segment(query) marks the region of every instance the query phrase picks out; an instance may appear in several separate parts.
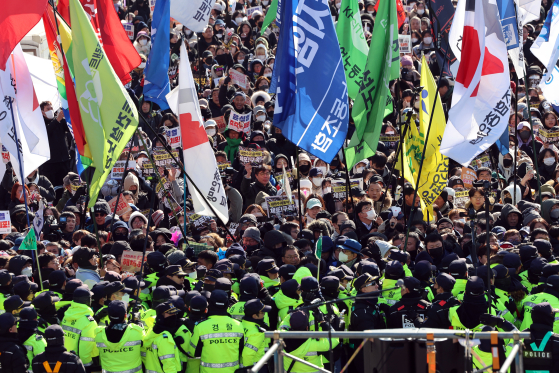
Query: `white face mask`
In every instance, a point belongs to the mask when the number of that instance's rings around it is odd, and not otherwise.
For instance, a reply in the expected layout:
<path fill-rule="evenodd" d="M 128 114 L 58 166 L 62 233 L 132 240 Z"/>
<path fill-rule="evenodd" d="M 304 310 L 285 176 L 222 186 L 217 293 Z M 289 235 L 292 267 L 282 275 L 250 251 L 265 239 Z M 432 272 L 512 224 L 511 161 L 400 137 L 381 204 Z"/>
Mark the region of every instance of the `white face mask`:
<path fill-rule="evenodd" d="M 367 219 L 372 220 L 376 219 L 376 214 L 374 210 L 369 210 L 367 213 Z"/>
<path fill-rule="evenodd" d="M 418 41 L 418 39 L 416 38 L 411 38 L 412 43 L 417 43 Z"/>
<path fill-rule="evenodd" d="M 261 61 L 265 61 L 265 57 L 266 59 L 265 55 L 258 55 L 257 54 L 256 59 L 259 59 Z"/>
<path fill-rule="evenodd" d="M 245 63 L 244 62 L 244 59 L 238 59 L 238 63 L 241 64 Z"/>
<path fill-rule="evenodd" d="M 356 167 L 356 173 L 362 173 L 362 172 L 364 168 L 365 167 Z"/>
<path fill-rule="evenodd" d="M 268 78 L 271 78 L 272 77 L 272 73 L 265 73 L 264 76 Z"/>
<path fill-rule="evenodd" d="M 208 135 L 213 137 L 216 133 L 216 129 L 212 129 L 214 128 L 210 129 L 206 129 L 206 131 L 207 135 Z"/>
<path fill-rule="evenodd" d="M 418 9 L 417 12 L 417 14 L 422 15 L 424 14 L 425 10 L 423 9 Z"/>
<path fill-rule="evenodd" d="M 252 214 L 256 217 L 262 217 L 263 216 L 261 212 L 257 212 Z"/>
<path fill-rule="evenodd" d="M 54 117 L 54 112 L 51 108 L 51 110 L 49 110 L 45 112 L 45 117 L 46 115 L 47 119 L 53 119 Z"/>
<path fill-rule="evenodd" d="M 317 169 L 321 170 L 323 175 L 326 175 L 327 174 L 327 170 L 326 167 L 317 167 Z"/>
<path fill-rule="evenodd" d="M 550 166 L 554 164 L 555 162 L 555 158 L 545 158 L 543 161 L 545 165 Z"/>
<path fill-rule="evenodd" d="M 262 3 L 263 6 L 267 6 L 269 3 L 269 1 L 267 0 L 263 0 Z"/>
<path fill-rule="evenodd" d="M 423 43 L 428 45 L 432 43 L 432 37 L 426 37 L 423 39 Z"/>
<path fill-rule="evenodd" d="M 337 2 L 336 4 L 336 8 L 339 9 L 340 9 L 341 5 L 341 2 Z"/>
<path fill-rule="evenodd" d="M 349 261 L 349 259 L 348 255 L 342 252 L 340 252 L 338 257 L 341 262 L 345 263 Z"/>
<path fill-rule="evenodd" d="M 323 178 L 319 177 L 314 177 L 312 181 L 313 181 L 313 184 L 317 187 L 321 186 L 322 184 Z"/>
<path fill-rule="evenodd" d="M 331 193 L 331 187 L 327 187 L 323 188 L 323 194 L 327 194 Z"/>
<path fill-rule="evenodd" d="M 32 276 L 32 268 L 30 267 L 26 267 L 28 268 L 24 268 L 21 272 L 21 274 L 25 276 L 30 277 Z"/>
<path fill-rule="evenodd" d="M 269 63 L 270 68 L 274 69 L 273 68 L 274 64 L 273 62 L 271 63 Z"/>
<path fill-rule="evenodd" d="M 196 272 L 192 272 L 188 274 L 188 277 L 191 278 L 196 279 L 197 277 L 197 272 L 195 271 Z"/>
<path fill-rule="evenodd" d="M 122 302 L 125 303 L 125 306 L 128 307 L 130 296 L 129 294 L 124 294 L 122 298 Z"/>
<path fill-rule="evenodd" d="M 368 14 L 372 14 L 375 12 L 373 11 L 367 11 Z"/>
<path fill-rule="evenodd" d="M 236 19 L 235 17 L 235 21 L 238 25 L 239 24 L 243 21 L 243 18 L 241 17 L 237 17 Z"/>
<path fill-rule="evenodd" d="M 138 41 L 140 42 L 139 43 L 143 46 L 147 45 L 147 41 L 146 39 L 142 39 Z"/>
<path fill-rule="evenodd" d="M 147 63 L 143 62 L 138 66 L 138 68 L 143 69 L 145 68 L 146 64 Z"/>
<path fill-rule="evenodd" d="M 414 103 L 414 107 L 417 109 L 419 109 L 420 103 L 419 99 L 418 101 L 417 99 Z"/>
<path fill-rule="evenodd" d="M 259 121 L 265 121 L 266 117 L 265 115 L 259 115 L 255 117 L 257 118 L 256 119 Z"/>

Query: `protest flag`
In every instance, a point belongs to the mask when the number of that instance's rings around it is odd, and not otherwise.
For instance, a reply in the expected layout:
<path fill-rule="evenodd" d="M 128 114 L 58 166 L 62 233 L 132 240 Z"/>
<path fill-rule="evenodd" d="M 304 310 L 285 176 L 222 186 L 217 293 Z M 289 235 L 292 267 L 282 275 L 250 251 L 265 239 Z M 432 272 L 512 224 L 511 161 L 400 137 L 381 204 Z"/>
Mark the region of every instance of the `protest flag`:
<path fill-rule="evenodd" d="M 317 273 L 317 281 L 320 281 L 320 277 L 319 279 L 320 273 L 320 269 L 322 250 L 322 243 L 323 239 L 322 234 L 318 239 L 316 243 L 315 252 L 315 256 L 318 260 Z"/>
<path fill-rule="evenodd" d="M 169 52 L 170 38 L 170 0 L 157 0 L 153 14 L 153 20 L 151 25 L 152 31 L 152 47 L 149 54 L 144 72 L 145 76 L 143 93 L 144 101 L 150 101 L 156 103 L 162 111 L 170 108 L 167 102 L 166 95 L 170 93 L 170 86 L 168 73 L 170 56 Z"/>
<path fill-rule="evenodd" d="M 290 203 L 293 203 L 292 196 L 291 185 L 290 187 L 289 179 L 287 176 L 286 170 L 285 169 L 285 165 L 282 165 L 283 176 L 282 181 L 282 187 L 287 196 L 288 196 Z"/>
<path fill-rule="evenodd" d="M 6 1 L 2 3 L 2 10 L 0 13 L 0 28 L 2 31 L 0 38 L 0 69 L 4 71 L 10 55 L 16 46 L 23 38 L 39 21 L 47 6 L 48 0 L 28 0 L 23 3 L 16 1 Z"/>
<path fill-rule="evenodd" d="M 436 50 L 437 63 L 442 75 L 449 77 L 454 77 L 449 66 L 457 60 L 450 48 L 449 42 L 448 40 L 450 28 L 452 24 L 455 13 L 455 9 L 451 0 L 430 0 L 425 4 L 428 4 L 430 9 L 429 15 L 432 26 L 434 39 L 434 43 Z"/>
<path fill-rule="evenodd" d="M 378 0 L 374 6 L 374 10 L 378 16 L 379 3 L 388 1 L 391 2 L 396 2 L 397 15 L 398 19 L 398 28 L 400 28 L 404 23 L 406 19 L 406 13 L 403 7 L 403 4 L 401 0 Z M 375 17 L 375 21 L 376 23 L 376 19 Z"/>
<path fill-rule="evenodd" d="M 278 1 L 280 0 L 272 0 L 272 1 L 268 9 L 261 28 L 261 36 L 264 35 L 264 34 L 266 30 L 269 26 L 276 18 L 278 6 Z"/>
<path fill-rule="evenodd" d="M 299 0 L 282 0 L 280 8 L 282 21 L 275 66 L 272 78 L 271 90 L 276 96 L 273 125 L 280 128 L 285 137 L 296 145 L 329 164 L 344 144 L 348 128 L 349 114 L 347 87 L 341 54 L 328 4 L 324 2 L 315 2 L 312 6 L 299 4 Z M 305 32 L 306 38 L 302 40 L 299 32 Z M 296 50 L 306 52 L 296 54 Z"/>
<path fill-rule="evenodd" d="M 559 93 L 555 90 L 549 89 L 553 80 L 556 65 L 559 55 L 559 0 L 555 0 L 549 12 L 539 35 L 534 42 L 530 50 L 540 61 L 545 66 L 547 70 L 539 85 L 545 95 L 546 99 L 549 98 L 552 102 L 556 102 L 559 98 Z"/>
<path fill-rule="evenodd" d="M 392 97 L 387 82 L 398 78 L 400 71 L 399 60 L 398 29 L 396 11 L 396 7 L 393 1 L 381 1 L 376 18 L 366 66 L 358 95 L 353 106 L 352 113 L 356 129 L 345 152 L 348 169 L 352 168 L 357 162 L 374 154 L 376 150 L 384 117 L 392 113 L 393 109 Z"/>
<path fill-rule="evenodd" d="M 366 65 L 369 48 L 364 35 L 359 9 L 359 5 L 357 0 L 342 0 L 338 21 L 336 25 L 336 31 L 340 47 L 340 51 L 344 62 L 344 67 L 348 92 L 348 96 L 354 101 L 358 95 L 360 84 L 363 77 L 363 71 Z"/>
<path fill-rule="evenodd" d="M 184 0 L 170 0 L 170 15 L 179 23 L 191 30 L 198 33 L 202 33 L 208 24 L 210 13 L 216 1 L 217 0 L 188 0 L 188 4 L 185 4 Z M 154 20 L 155 18 L 155 11 L 154 9 Z M 156 3 L 156 8 L 157 10 L 157 1 Z"/>
<path fill-rule="evenodd" d="M 481 0 L 459 0 L 449 38 L 451 47 L 459 63 L 448 121 L 441 144 L 441 153 L 465 166 L 476 156 L 487 149 L 499 139 L 507 125 L 510 109 L 511 97 L 508 60 L 506 46 L 496 4 Z"/>
<path fill-rule="evenodd" d="M 135 106 L 110 64 L 81 5 L 78 0 L 70 0 L 70 15 L 72 22 L 72 50 L 73 70 L 75 77 L 76 97 L 80 97 L 79 106 L 86 140 L 88 145 L 95 170 L 90 182 L 89 193 L 90 198 L 89 207 L 93 207 L 96 201 L 100 190 L 115 163 L 138 126 L 138 114 Z"/>
<path fill-rule="evenodd" d="M 37 248 L 37 244 L 35 232 L 35 229 L 29 229 L 24 239 L 18 249 L 19 250 L 25 251 L 30 250 L 36 250 Z"/>
<path fill-rule="evenodd" d="M 180 50 L 179 85 L 167 96 L 171 109 L 179 118 L 185 172 L 188 176 L 187 180 L 189 189 L 191 192 L 194 209 L 197 214 L 208 216 L 217 216 L 226 225 L 229 219 L 227 200 L 215 157 L 204 128 L 203 121 L 197 96 L 196 89 L 185 45 L 182 43 Z"/>

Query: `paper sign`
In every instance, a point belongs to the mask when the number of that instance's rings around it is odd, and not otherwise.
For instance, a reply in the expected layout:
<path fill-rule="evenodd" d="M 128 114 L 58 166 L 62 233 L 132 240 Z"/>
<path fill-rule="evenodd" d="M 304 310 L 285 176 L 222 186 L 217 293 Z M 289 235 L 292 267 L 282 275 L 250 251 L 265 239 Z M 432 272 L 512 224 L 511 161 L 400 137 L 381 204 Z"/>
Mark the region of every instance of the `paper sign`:
<path fill-rule="evenodd" d="M 263 160 L 263 152 L 260 150 L 239 146 L 239 158 L 242 165 L 249 163 L 254 166 L 262 164 Z"/>
<path fill-rule="evenodd" d="M 134 25 L 131 23 L 123 23 L 123 27 L 124 27 L 126 33 L 130 40 L 134 40 Z"/>
<path fill-rule="evenodd" d="M 542 127 L 539 131 L 539 136 L 544 143 L 555 143 L 559 142 L 559 132 L 557 131 L 553 131 L 553 132 Z"/>
<path fill-rule="evenodd" d="M 342 180 L 334 180 L 331 184 L 332 189 L 332 193 L 334 200 L 342 200 L 346 199 L 347 191 L 346 185 L 346 181 Z M 357 186 L 361 186 L 361 183 L 362 179 L 352 179 L 351 181 L 350 179 L 351 187 L 352 188 Z"/>
<path fill-rule="evenodd" d="M 7 163 L 10 162 L 10 155 L 7 149 L 2 145 L 2 159 L 3 163 Z"/>
<path fill-rule="evenodd" d="M 236 231 L 239 225 L 239 223 L 235 223 L 231 222 L 228 229 L 231 235 L 235 235 L 236 233 Z"/>
<path fill-rule="evenodd" d="M 461 179 L 463 180 L 465 188 L 467 189 L 471 189 L 473 185 L 473 181 L 477 179 L 477 176 L 475 171 L 468 167 L 462 167 Z"/>
<path fill-rule="evenodd" d="M 218 117 L 212 118 L 216 123 L 217 127 L 219 133 L 221 133 L 225 130 L 226 126 L 226 124 L 223 116 Z"/>
<path fill-rule="evenodd" d="M 259 11 L 261 14 L 262 12 L 262 6 L 255 6 L 257 7 L 252 7 L 247 9 L 246 11 L 247 17 L 248 20 L 252 19 L 252 16 L 254 12 Z"/>
<path fill-rule="evenodd" d="M 111 172 L 110 177 L 112 179 L 116 179 L 120 180 L 122 178 L 126 164 L 126 160 L 122 160 L 120 161 L 116 161 Z M 136 168 L 136 161 L 132 160 L 128 160 L 128 170 L 135 170 Z"/>
<path fill-rule="evenodd" d="M 240 114 L 232 110 L 230 113 L 228 128 L 234 130 L 238 132 L 244 132 L 248 134 L 250 131 L 251 115 L 253 114 L 250 112 L 246 114 Z"/>
<path fill-rule="evenodd" d="M 181 135 L 180 128 L 170 128 L 172 129 L 167 129 L 166 132 L 168 139 L 169 143 L 173 149 L 177 148 L 181 146 Z"/>
<path fill-rule="evenodd" d="M 200 227 L 206 223 L 207 222 L 213 219 L 213 217 L 201 215 L 193 213 L 194 214 L 187 214 L 188 217 L 190 222 L 195 224 L 194 225 L 196 228 Z"/>
<path fill-rule="evenodd" d="M 122 255 L 121 264 L 121 270 L 126 272 L 135 273 L 141 271 L 143 253 L 134 251 L 124 251 Z M 144 262 L 148 261 L 147 260 L 147 254 L 144 258 Z"/>
<path fill-rule="evenodd" d="M 400 35 L 398 36 L 398 40 L 400 51 L 400 53 L 411 53 L 412 50 L 411 45 L 411 35 Z"/>
<path fill-rule="evenodd" d="M 127 203 L 122 194 L 121 193 L 118 199 L 118 206 L 116 211 L 117 215 L 122 216 L 120 215 L 126 214 L 126 213 L 131 211 L 132 209 L 128 203 Z M 109 201 L 109 205 L 111 213 L 114 212 L 115 206 L 117 201 L 117 197 L 115 197 Z"/>
<path fill-rule="evenodd" d="M 265 198 L 267 205 L 267 213 L 268 217 L 276 217 L 280 218 L 283 216 L 293 216 L 297 215 L 297 209 L 295 203 L 290 203 L 288 196 L 270 196 Z"/>
<path fill-rule="evenodd" d="M 0 211 L 0 234 L 4 234 L 11 233 L 11 220 L 9 211 Z"/>
<path fill-rule="evenodd" d="M 286 169 L 286 174 L 289 182 L 290 184 L 293 180 L 293 176 L 292 171 L 291 169 Z M 281 171 L 274 173 L 275 180 L 282 181 L 283 179 L 283 171 Z"/>
<path fill-rule="evenodd" d="M 454 201 L 453 203 L 455 208 L 464 208 L 466 204 L 469 200 L 469 191 L 465 190 L 467 191 L 456 191 L 455 194 Z"/>
<path fill-rule="evenodd" d="M 153 148 L 152 152 L 152 156 L 154 163 L 155 161 L 156 166 L 160 166 L 165 168 L 171 165 L 176 168 L 177 168 L 172 156 L 168 152 L 162 148 Z M 179 151 L 175 149 L 171 151 L 176 160 L 179 158 Z M 144 163 L 144 166 L 146 166 L 146 163 L 150 164 L 150 161 Z"/>
<path fill-rule="evenodd" d="M 188 243 L 184 244 L 186 247 L 190 247 L 194 249 L 195 255 L 197 255 L 201 252 L 205 250 L 215 251 L 213 246 L 210 245 L 206 243 L 198 243 L 194 241 L 188 241 L 186 242 Z"/>
<path fill-rule="evenodd" d="M 149 0 L 150 12 L 151 16 L 153 16 L 153 14 L 155 6 L 156 0 Z"/>
<path fill-rule="evenodd" d="M 491 162 L 489 157 L 486 153 L 482 153 L 482 154 L 473 160 L 472 161 L 470 165 L 476 172 L 478 168 L 478 164 L 477 160 L 481 160 L 481 167 L 486 167 L 491 168 Z"/>
<path fill-rule="evenodd" d="M 247 89 L 247 76 L 240 72 L 234 69 L 229 70 L 229 74 L 233 83 L 239 85 L 239 87 L 244 88 L 242 89 Z"/>

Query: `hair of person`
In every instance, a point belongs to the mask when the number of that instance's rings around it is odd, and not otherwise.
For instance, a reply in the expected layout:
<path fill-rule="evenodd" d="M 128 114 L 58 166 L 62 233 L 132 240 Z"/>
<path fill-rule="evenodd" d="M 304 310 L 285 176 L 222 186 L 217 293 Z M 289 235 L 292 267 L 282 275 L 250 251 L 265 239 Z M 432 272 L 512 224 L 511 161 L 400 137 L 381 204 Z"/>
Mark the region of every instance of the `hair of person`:
<path fill-rule="evenodd" d="M 427 235 L 424 240 L 424 244 L 426 245 L 431 242 L 436 242 L 440 241 L 441 243 L 444 241 L 442 237 L 439 233 L 432 233 L 428 235 Z"/>
<path fill-rule="evenodd" d="M 346 213 L 342 211 L 338 211 L 333 214 L 331 218 L 332 223 L 337 224 L 338 224 L 338 217 L 341 216 L 345 215 L 347 219 L 348 216 L 347 213 Z"/>
<path fill-rule="evenodd" d="M 81 239 L 81 246 L 84 247 L 96 248 L 97 246 L 97 241 L 96 237 L 91 234 L 86 234 L 88 235 L 84 235 Z"/>
<path fill-rule="evenodd" d="M 216 252 L 208 250 L 203 250 L 198 254 L 198 258 L 203 260 L 212 264 L 212 267 L 217 262 L 218 258 L 218 256 Z"/>
<path fill-rule="evenodd" d="M 355 214 L 357 214 L 361 213 L 364 207 L 369 206 L 373 206 L 372 200 L 366 199 L 365 200 L 358 202 L 356 206 L 355 207 Z"/>
<path fill-rule="evenodd" d="M 44 111 L 45 106 L 49 105 L 52 106 L 52 103 L 49 101 L 44 101 L 40 103 L 41 112 L 42 111 Z"/>
<path fill-rule="evenodd" d="M 54 253 L 48 252 L 46 252 L 39 255 L 38 258 L 40 268 L 44 268 L 48 266 L 48 265 L 52 260 L 56 260 L 58 257 Z"/>
<path fill-rule="evenodd" d="M 251 211 L 256 208 L 257 209 L 258 209 L 261 214 L 265 217 L 268 215 L 266 213 L 260 205 L 256 204 L 250 204 L 245 210 L 244 214 L 251 214 Z"/>
<path fill-rule="evenodd" d="M 378 166 L 380 169 L 380 167 L 384 168 L 386 165 L 388 158 L 383 152 L 377 151 L 371 158 L 371 164 Z"/>

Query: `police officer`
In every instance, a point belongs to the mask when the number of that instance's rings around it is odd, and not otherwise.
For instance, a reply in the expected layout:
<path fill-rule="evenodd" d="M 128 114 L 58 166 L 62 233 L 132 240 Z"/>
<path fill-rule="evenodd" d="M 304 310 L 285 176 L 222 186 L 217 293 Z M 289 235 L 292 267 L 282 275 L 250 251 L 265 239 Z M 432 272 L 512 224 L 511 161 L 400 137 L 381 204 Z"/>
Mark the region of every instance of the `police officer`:
<path fill-rule="evenodd" d="M 237 320 L 241 320 L 244 316 L 244 306 L 246 302 L 252 299 L 258 299 L 260 284 L 259 285 L 260 278 L 255 278 L 255 276 L 248 274 L 240 281 L 240 296 L 239 301 L 235 304 L 230 306 L 229 311 L 230 315 Z"/>
<path fill-rule="evenodd" d="M 230 279 L 226 277 L 221 277 L 223 278 L 218 278 L 215 285 L 215 289 L 218 290 L 222 290 L 226 292 L 228 294 L 229 298 L 229 303 L 231 306 L 237 303 L 238 301 L 235 294 L 233 293 L 232 292 L 232 283 Z"/>
<path fill-rule="evenodd" d="M 532 317 L 534 321 L 526 331 L 530 332 L 531 338 L 524 340 L 523 361 L 525 371 L 538 371 L 559 372 L 559 336 L 553 332 L 553 327 L 556 313 L 559 313 L 559 309 L 553 307 L 547 302 L 543 302 L 532 307 Z"/>
<path fill-rule="evenodd" d="M 187 305 L 189 313 L 189 317 L 183 320 L 183 324 L 187 327 L 188 333 L 185 342 L 189 345 L 194 329 L 195 325 L 203 321 L 207 318 L 207 311 L 208 303 L 206 298 L 197 292 L 192 291 L 187 295 L 193 295 L 188 302 L 187 300 Z M 200 357 L 190 357 L 189 355 L 187 366 L 186 373 L 198 373 L 200 370 Z"/>
<path fill-rule="evenodd" d="M 308 276 L 301 279 L 301 295 L 303 302 L 298 308 L 311 306 L 312 305 L 323 300 L 321 296 L 320 289 L 317 279 L 313 277 Z M 318 331 L 318 321 L 324 321 L 324 314 L 317 305 L 315 308 L 305 311 L 311 315 L 309 317 L 310 331 Z M 290 314 L 288 314 L 282 322 L 280 328 L 290 330 Z"/>
<path fill-rule="evenodd" d="M 463 299 L 464 294 L 466 285 L 468 280 L 468 270 L 467 265 L 465 259 L 458 259 L 451 262 L 449 266 L 449 274 L 455 278 L 456 282 L 453 287 L 452 292 L 453 296 L 454 296 L 460 300 Z"/>
<path fill-rule="evenodd" d="M 464 294 L 463 303 L 458 306 L 451 307 L 449 310 L 449 320 L 453 329 L 460 330 L 469 329 L 475 331 L 481 331 L 483 326 L 480 321 L 480 316 L 486 312 L 488 308 L 488 302 L 484 293 L 485 287 L 482 279 L 477 276 L 473 276 L 468 279 Z"/>
<path fill-rule="evenodd" d="M 61 300 L 56 304 L 57 312 L 57 316 L 61 321 L 64 317 L 64 315 L 72 303 L 74 295 L 75 290 L 79 287 L 84 285 L 82 281 L 78 279 L 72 279 L 66 283 L 63 296 Z"/>
<path fill-rule="evenodd" d="M 278 313 L 279 320 L 276 327 L 278 327 L 282 320 L 287 316 L 288 312 L 293 310 L 303 302 L 300 295 L 301 292 L 299 283 L 294 279 L 290 279 L 281 284 L 281 290 L 275 295 L 274 299 Z M 284 266 L 279 269 L 281 270 Z"/>
<path fill-rule="evenodd" d="M 244 331 L 240 321 L 233 319 L 227 312 L 229 298 L 225 292 L 221 290 L 214 290 L 211 294 L 209 302 L 208 316 L 207 320 L 201 322 L 195 326 L 188 350 L 187 350 L 189 357 L 201 357 L 200 372 L 205 373 L 219 372 L 222 373 L 232 373 L 240 367 L 240 359 L 244 344 Z"/>
<path fill-rule="evenodd" d="M 112 301 L 119 300 L 124 300 L 126 304 L 129 302 L 129 298 L 133 291 L 132 289 L 126 287 L 121 281 L 115 281 L 105 285 L 105 292 L 107 299 L 102 307 L 95 313 L 94 317 L 97 323 L 101 325 L 108 325 L 109 321 L 108 314 L 108 306 Z"/>
<path fill-rule="evenodd" d="M 387 317 L 387 328 L 414 328 L 414 320 L 418 317 L 424 318 L 430 303 L 422 299 L 421 289 L 422 290 L 420 281 L 416 278 L 412 277 L 404 277 L 404 285 L 401 289 L 402 298 L 399 301 L 390 307 Z"/>
<path fill-rule="evenodd" d="M 167 259 L 163 253 L 159 251 L 155 251 L 147 254 L 146 259 L 147 264 L 145 270 L 146 275 L 145 280 L 150 283 L 150 286 L 156 286 L 159 278 L 164 276 L 164 271 L 168 264 Z"/>
<path fill-rule="evenodd" d="M 159 278 L 156 286 L 163 286 L 161 285 L 172 286 L 179 290 L 184 290 L 184 280 L 187 275 L 182 269 L 181 265 L 169 265 L 163 272 L 163 276 Z"/>
<path fill-rule="evenodd" d="M 382 283 L 383 289 L 387 289 L 395 287 L 397 280 L 404 278 L 404 269 L 402 265 L 399 261 L 392 261 L 387 264 L 385 270 L 385 277 Z M 401 290 L 396 288 L 395 290 L 385 291 L 382 295 L 383 297 L 380 301 L 391 306 L 401 299 Z"/>
<path fill-rule="evenodd" d="M 524 312 L 524 318 L 520 329 L 523 330 L 529 328 L 533 322 L 533 318 L 531 312 L 535 305 L 543 302 L 547 302 L 554 308 L 559 308 L 559 275 L 552 275 L 547 278 L 544 290 L 542 293 L 540 293 L 526 297 L 523 302 Z M 559 325 L 553 329 L 555 330 L 559 329 Z"/>
<path fill-rule="evenodd" d="M 32 367 L 33 373 L 85 373 L 86 371 L 84 366 L 78 356 L 73 352 L 68 352 L 64 346 L 65 344 L 64 330 L 58 325 L 50 325 L 45 331 L 45 337 L 47 344 L 44 352 L 34 357 L 32 361 Z"/>
<path fill-rule="evenodd" d="M 182 290 L 177 290 L 171 286 L 160 286 L 153 290 L 152 297 L 153 297 L 151 310 L 150 308 L 142 317 L 142 321 L 145 326 L 146 332 L 152 329 L 156 321 L 157 312 L 156 311 L 156 307 L 160 304 L 170 300 L 171 296 L 176 295 L 182 297 L 186 293 Z"/>
<path fill-rule="evenodd" d="M 435 297 L 431 288 L 432 284 L 432 278 L 433 270 L 436 269 L 429 261 L 425 260 L 421 260 L 415 264 L 413 274 L 414 277 L 420 280 L 420 285 L 422 289 L 422 298 L 428 302 L 432 302 Z"/>
<path fill-rule="evenodd" d="M 279 272 L 279 268 L 277 267 L 274 259 L 262 259 L 257 266 L 257 272 L 260 277 L 264 283 L 264 287 L 268 288 L 267 289 L 271 296 L 275 295 L 280 289 Z"/>
<path fill-rule="evenodd" d="M 17 337 L 17 329 L 16 318 L 10 313 L 5 313 L 0 316 L 0 371 L 3 373 L 26 373 L 29 367 L 29 363 L 26 354 L 26 350 Z"/>
<path fill-rule="evenodd" d="M 18 295 L 12 295 L 4 301 L 4 304 L 5 312 L 13 315 L 16 317 L 18 317 L 21 310 L 25 307 L 31 306 L 31 302 L 27 301 L 23 301 Z"/>
<path fill-rule="evenodd" d="M 426 316 L 421 325 L 415 325 L 418 326 L 432 328 L 439 328 L 448 329 L 451 325 L 448 316 L 448 310 L 452 307 L 460 305 L 460 301 L 452 295 L 452 289 L 456 281 L 452 276 L 446 273 L 441 273 L 436 277 L 434 286 L 436 294 L 431 305 L 428 309 L 425 315 Z"/>
<path fill-rule="evenodd" d="M 28 361 L 31 362 L 35 356 L 43 352 L 47 344 L 42 335 L 38 334 L 38 330 L 37 311 L 32 307 L 24 307 L 20 313 L 20 319 L 18 325 L 18 337 L 20 341 L 24 346 L 26 348 Z M 28 370 L 31 371 L 31 365 Z"/>
<path fill-rule="evenodd" d="M 37 312 L 39 317 L 38 322 L 39 322 L 38 329 L 43 334 L 48 326 L 61 323 L 57 316 L 55 304 L 61 299 L 56 296 L 54 292 L 49 291 L 45 291 L 37 295 L 32 302 L 32 304 Z"/>
<path fill-rule="evenodd" d="M 172 330 L 176 329 L 179 322 L 178 314 L 181 312 L 171 301 L 166 301 L 156 306 L 157 318 L 152 330 L 149 331 L 143 340 L 142 349 L 143 361 L 146 371 L 162 373 L 176 373 L 180 372 L 182 367 L 176 344 L 173 338 Z"/>
<path fill-rule="evenodd" d="M 4 301 L 13 294 L 13 290 L 12 275 L 5 269 L 0 270 L 0 314 L 5 313 L 4 305 Z"/>
<path fill-rule="evenodd" d="M 92 303 L 91 307 L 95 314 L 104 306 L 106 299 L 105 287 L 108 283 L 108 281 L 100 281 L 93 286 L 91 290 L 93 294 L 92 299 Z"/>
<path fill-rule="evenodd" d="M 128 325 L 125 321 L 127 315 L 127 311 L 125 303 L 119 300 L 114 300 L 107 307 L 109 323 L 106 328 L 100 327 L 95 338 L 96 345 L 99 351 L 100 363 L 103 371 L 120 372 L 125 371 L 131 373 L 140 372 L 142 368 L 141 349 L 142 341 L 145 335 L 142 327 L 132 323 Z"/>
<path fill-rule="evenodd" d="M 334 276 L 326 276 L 321 279 L 320 285 L 321 293 L 324 298 L 324 300 L 329 301 L 333 300 L 338 299 L 340 291 L 340 282 L 338 278 Z M 324 304 L 319 307 L 320 311 L 324 314 L 326 319 L 330 324 L 336 331 L 343 331 L 345 327 L 345 323 L 343 321 L 340 317 L 340 310 L 334 302 L 329 304 Z"/>
<path fill-rule="evenodd" d="M 73 294 L 73 300 L 71 305 L 65 313 L 61 324 L 66 336 L 64 344 L 67 350 L 72 351 L 76 351 L 84 366 L 90 372 L 93 365 L 93 357 L 98 356 L 98 351 L 95 342 L 95 333 L 98 325 L 93 316 L 93 312 L 90 307 L 92 294 L 86 286 L 76 288 Z"/>
<path fill-rule="evenodd" d="M 54 292 L 56 296 L 62 299 L 65 291 L 65 287 L 67 282 L 67 278 L 64 270 L 57 270 L 50 273 L 48 278 L 49 284 L 49 291 Z"/>
<path fill-rule="evenodd" d="M 241 322 L 245 335 L 245 344 L 242 353 L 242 362 L 243 368 L 251 367 L 263 357 L 269 344 L 269 339 L 265 339 L 264 332 L 270 328 L 264 322 L 264 317 L 267 312 L 271 311 L 272 307 L 264 305 L 259 299 L 252 299 L 246 303 L 244 308 L 245 314 Z M 267 366 L 264 367 L 264 373 L 267 369 Z"/>

